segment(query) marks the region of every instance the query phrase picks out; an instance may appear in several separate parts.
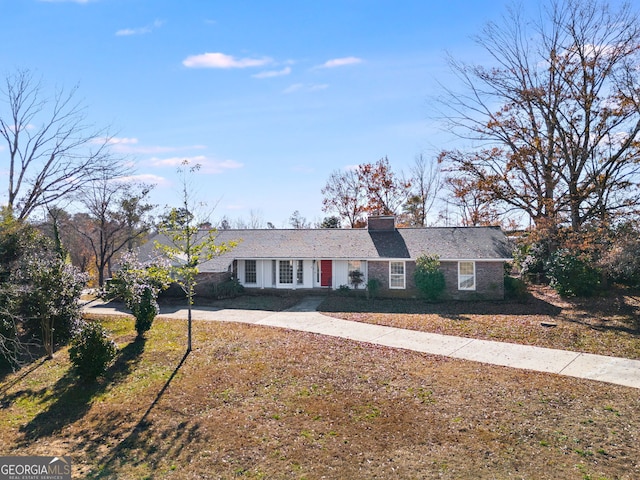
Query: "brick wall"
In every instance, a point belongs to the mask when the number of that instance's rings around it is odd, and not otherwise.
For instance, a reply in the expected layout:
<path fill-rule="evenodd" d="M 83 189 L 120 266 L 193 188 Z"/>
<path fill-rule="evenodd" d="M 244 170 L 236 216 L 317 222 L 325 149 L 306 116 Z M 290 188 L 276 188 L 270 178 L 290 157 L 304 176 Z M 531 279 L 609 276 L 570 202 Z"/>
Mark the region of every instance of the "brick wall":
<path fill-rule="evenodd" d="M 443 299 L 468 300 L 500 300 L 504 298 L 504 274 L 502 262 L 476 262 L 476 291 L 458 291 L 458 262 L 441 262 L 441 268 L 445 276 L 446 290 Z M 368 279 L 377 279 L 380 283 L 380 297 L 417 297 L 418 293 L 415 287 L 414 275 L 415 271 L 415 262 L 405 261 L 405 275 L 406 289 L 389 289 L 389 261 L 368 261 Z M 222 273 L 202 273 L 198 275 L 197 295 L 205 297 L 211 294 L 212 285 L 224 281 L 232 275 L 227 272 Z M 171 293 L 179 294 L 180 290 L 176 291 Z"/>
<path fill-rule="evenodd" d="M 458 290 L 458 262 L 441 262 L 441 268 L 444 272 L 446 287 L 445 298 L 464 300 L 476 300 L 483 299 L 492 300 L 504 298 L 504 279 L 503 264 L 499 262 L 476 262 L 476 290 L 472 291 Z M 368 279 L 375 278 L 380 281 L 380 295 L 388 297 L 416 297 L 417 293 L 414 280 L 415 262 L 405 262 L 406 278 L 406 289 L 389 289 L 389 263 L 385 261 L 369 261 L 368 266 Z"/>
<path fill-rule="evenodd" d="M 206 297 L 212 295 L 213 286 L 217 284 L 221 283 L 231 278 L 231 272 L 208 272 L 206 273 L 199 273 L 197 277 L 197 284 L 195 288 L 196 295 Z"/>
<path fill-rule="evenodd" d="M 444 273 L 446 285 L 446 296 L 453 299 L 467 300 L 480 299 L 504 299 L 504 272 L 502 262 L 476 262 L 476 290 L 472 291 L 458 290 L 458 262 L 441 262 L 441 268 Z"/>
<path fill-rule="evenodd" d="M 389 286 L 389 266 L 388 262 L 384 261 L 369 261 L 367 265 L 368 271 L 368 279 L 377 279 L 380 283 L 380 290 L 384 291 L 388 290 Z"/>

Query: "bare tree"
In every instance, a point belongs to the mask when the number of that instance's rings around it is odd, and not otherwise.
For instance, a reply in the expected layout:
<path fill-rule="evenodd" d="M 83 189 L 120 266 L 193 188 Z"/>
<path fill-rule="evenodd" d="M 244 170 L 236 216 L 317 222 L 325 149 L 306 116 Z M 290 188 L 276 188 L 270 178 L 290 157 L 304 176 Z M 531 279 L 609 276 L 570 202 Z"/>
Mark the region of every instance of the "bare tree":
<path fill-rule="evenodd" d="M 134 185 L 104 176 L 82 189 L 80 200 L 88 212 L 88 221 L 71 223 L 77 232 L 85 238 L 91 247 L 99 287 L 103 286 L 107 269 L 115 255 L 125 249 L 131 251 L 139 239 L 148 232 L 151 225 L 147 215 L 155 207 L 146 201 L 151 188 L 146 185 Z"/>
<path fill-rule="evenodd" d="M 362 223 L 366 205 L 363 191 L 356 171 L 352 170 L 343 171 L 335 170 L 331 174 L 325 186 L 322 190 L 323 197 L 323 211 L 328 212 L 334 212 L 352 228 L 358 226 Z"/>
<path fill-rule="evenodd" d="M 252 209 L 251 211 L 250 209 L 249 226 L 250 229 L 261 229 L 265 228 L 265 223 L 263 215 L 261 210 L 256 210 Z"/>
<path fill-rule="evenodd" d="M 364 192 L 366 200 L 365 210 L 368 214 L 379 215 L 396 215 L 408 198 L 410 194 L 411 182 L 406 180 L 402 173 L 398 174 L 393 171 L 387 157 L 379 159 L 376 163 L 359 164 L 357 172 L 360 185 Z"/>
<path fill-rule="evenodd" d="M 25 219 L 38 207 L 52 203 L 76 191 L 86 182 L 109 171 L 108 138 L 104 131 L 95 131 L 86 122 L 86 109 L 75 100 L 76 88 L 69 91 L 59 90 L 50 99 L 44 96 L 41 84 L 25 69 L 6 77 L 4 88 L 0 91 L 6 111 L 0 110 L 0 137 L 6 144 L 8 152 L 8 166 L 7 205 L 17 219 Z"/>
<path fill-rule="evenodd" d="M 311 228 L 311 223 L 307 221 L 306 217 L 302 216 L 298 210 L 295 210 L 292 214 L 289 220 L 289 224 L 295 229 L 306 229 Z"/>
<path fill-rule="evenodd" d="M 403 208 L 408 222 L 411 226 L 426 226 L 427 222 L 428 216 L 434 205 L 443 186 L 440 164 L 435 160 L 428 161 L 421 153 L 415 157 L 414 163 L 410 170 L 411 178 L 410 182 L 412 187 L 410 195 Z"/>
<path fill-rule="evenodd" d="M 457 213 L 459 219 L 457 223 L 463 226 L 481 226 L 500 225 L 498 210 L 494 207 L 490 197 L 480 189 L 474 187 L 473 183 L 461 176 L 446 177 L 445 184 L 451 195 L 447 197 L 447 203 L 454 208 L 454 212 Z"/>
<path fill-rule="evenodd" d="M 640 200 L 638 185 L 640 145 L 640 71 L 637 67 L 640 53 L 640 22 L 627 3 L 615 11 L 605 2 L 598 0 L 548 0 L 538 22 L 529 22 L 518 8 L 511 9 L 501 24 L 489 23 L 476 41 L 493 58 L 493 65 L 481 66 L 452 61 L 452 67 L 466 87 L 464 92 L 448 91 L 445 101 L 450 128 L 462 137 L 474 140 L 480 148 L 469 151 L 444 152 L 443 157 L 495 201 L 525 212 L 538 224 L 558 225 L 567 221 L 575 231 L 591 220 L 609 220 L 617 214 L 631 212 L 638 207 Z"/>

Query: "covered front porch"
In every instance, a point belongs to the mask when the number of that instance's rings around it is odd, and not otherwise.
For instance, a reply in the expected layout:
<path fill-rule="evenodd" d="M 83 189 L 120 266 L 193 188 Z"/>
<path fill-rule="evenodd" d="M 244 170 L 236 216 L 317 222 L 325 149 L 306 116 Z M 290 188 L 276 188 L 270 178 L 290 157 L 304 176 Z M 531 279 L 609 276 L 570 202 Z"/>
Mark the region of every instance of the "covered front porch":
<path fill-rule="evenodd" d="M 234 270 L 239 281 L 245 288 L 305 289 L 336 289 L 344 285 L 354 288 L 363 288 L 367 281 L 367 260 L 326 259 L 281 259 L 238 259 L 234 261 Z M 360 271 L 361 284 L 357 285 L 354 279 L 357 275 L 352 272 Z"/>

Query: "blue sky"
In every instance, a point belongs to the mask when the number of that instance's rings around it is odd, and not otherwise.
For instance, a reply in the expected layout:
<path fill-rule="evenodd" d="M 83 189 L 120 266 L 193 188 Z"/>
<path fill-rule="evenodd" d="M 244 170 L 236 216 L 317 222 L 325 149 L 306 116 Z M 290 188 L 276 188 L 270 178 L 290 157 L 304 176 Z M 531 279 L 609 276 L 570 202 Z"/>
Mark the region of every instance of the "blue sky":
<path fill-rule="evenodd" d="M 476 60 L 481 53 L 471 39 L 488 20 L 499 20 L 507 2 L 499 0 L 450 0 L 442 3 L 423 0 L 256 0 L 252 1 L 98 0 L 0 0 L 0 64 L 3 76 L 19 68 L 35 71 L 51 94 L 55 87 L 80 87 L 77 96 L 87 104 L 89 120 L 99 127 L 109 126 L 117 138 L 114 150 L 135 162 L 137 176 L 156 185 L 152 199 L 161 206 L 175 204 L 179 187 L 175 173 L 178 164 L 183 158 L 203 165 L 196 179 L 198 199 L 216 205 L 214 217 L 249 218 L 251 211 L 279 227 L 284 225 L 296 209 L 311 222 L 323 219 L 321 190 L 332 171 L 388 157 L 394 169 L 408 171 L 418 153 L 433 157 L 440 149 L 451 148 L 451 140 L 432 117 L 431 99 L 439 93 L 438 82 L 453 82 L 445 62 L 446 51 L 457 58 Z"/>

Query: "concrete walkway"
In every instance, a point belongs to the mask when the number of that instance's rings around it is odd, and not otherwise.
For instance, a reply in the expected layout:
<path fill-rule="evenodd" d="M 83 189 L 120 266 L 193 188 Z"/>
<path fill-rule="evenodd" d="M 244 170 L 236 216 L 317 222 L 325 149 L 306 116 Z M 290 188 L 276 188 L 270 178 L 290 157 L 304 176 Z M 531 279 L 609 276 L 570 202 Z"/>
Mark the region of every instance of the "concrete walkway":
<path fill-rule="evenodd" d="M 640 389 L 640 360 L 634 360 L 531 346 L 450 336 L 369 324 L 332 318 L 315 311 L 322 301 L 323 297 L 308 297 L 292 308 L 281 312 L 250 310 L 199 308 L 193 310 L 193 320 L 203 320 L 247 323 L 296 330 L 343 338 L 380 345 L 490 364 L 588 379 L 626 386 Z M 85 305 L 86 311 L 93 313 L 118 314 L 127 313 L 117 306 L 95 302 Z M 177 308 L 169 309 L 163 308 L 159 317 L 186 319 L 187 309 Z"/>

